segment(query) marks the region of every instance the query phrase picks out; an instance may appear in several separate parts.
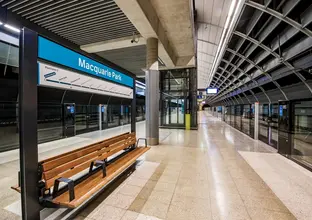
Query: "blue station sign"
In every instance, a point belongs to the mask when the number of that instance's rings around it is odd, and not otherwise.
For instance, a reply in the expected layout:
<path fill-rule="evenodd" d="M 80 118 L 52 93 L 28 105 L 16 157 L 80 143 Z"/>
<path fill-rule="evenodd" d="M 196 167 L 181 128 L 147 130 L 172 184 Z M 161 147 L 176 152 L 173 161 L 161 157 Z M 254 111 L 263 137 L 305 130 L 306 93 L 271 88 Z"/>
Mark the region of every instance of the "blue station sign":
<path fill-rule="evenodd" d="M 96 76 L 104 79 L 122 84 L 133 88 L 133 78 L 118 71 L 104 65 L 87 57 L 80 54 L 58 44 L 40 36 L 38 38 L 38 57 L 42 59 L 62 65 L 70 68 L 84 72 L 90 75 Z"/>

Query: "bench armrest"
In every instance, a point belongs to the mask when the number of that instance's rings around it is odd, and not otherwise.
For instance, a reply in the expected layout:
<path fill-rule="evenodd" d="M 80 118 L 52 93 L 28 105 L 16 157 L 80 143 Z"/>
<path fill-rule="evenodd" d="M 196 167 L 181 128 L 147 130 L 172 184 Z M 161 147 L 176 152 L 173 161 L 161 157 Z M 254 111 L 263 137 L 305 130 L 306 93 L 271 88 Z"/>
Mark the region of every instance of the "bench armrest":
<path fill-rule="evenodd" d="M 138 138 L 137 141 L 136 146 L 137 148 L 140 140 L 144 140 L 145 142 L 145 147 L 147 147 L 147 139 L 145 138 Z"/>
<path fill-rule="evenodd" d="M 99 164 L 102 168 L 103 176 L 103 178 L 106 177 L 106 162 L 101 160 L 97 160 L 93 162 L 92 161 L 90 167 L 89 172 L 90 174 L 93 170 L 93 166 L 99 166 Z"/>
<path fill-rule="evenodd" d="M 61 178 L 56 179 L 54 183 L 53 192 L 53 198 L 57 197 L 58 187 L 59 189 L 59 184 L 60 182 L 64 182 L 67 183 L 68 188 L 69 192 L 69 201 L 71 201 L 75 199 L 74 188 L 74 181 L 70 179 L 61 177 Z"/>
<path fill-rule="evenodd" d="M 103 178 L 106 177 L 106 162 L 101 160 L 96 160 L 95 162 L 95 166 L 100 166 L 98 165 L 102 166 Z"/>

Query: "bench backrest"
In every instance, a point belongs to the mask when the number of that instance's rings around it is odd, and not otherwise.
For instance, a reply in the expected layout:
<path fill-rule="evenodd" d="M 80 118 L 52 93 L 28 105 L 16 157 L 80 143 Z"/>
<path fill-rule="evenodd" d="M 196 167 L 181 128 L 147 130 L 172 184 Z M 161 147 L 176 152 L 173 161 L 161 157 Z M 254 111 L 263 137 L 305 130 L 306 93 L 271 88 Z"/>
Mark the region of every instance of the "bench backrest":
<path fill-rule="evenodd" d="M 51 188 L 54 184 L 55 180 L 61 177 L 69 178 L 90 167 L 91 163 L 97 160 L 103 160 L 112 155 L 136 143 L 136 138 L 135 133 L 125 133 L 120 135 L 119 135 L 94 144 L 65 153 L 39 162 L 42 170 L 42 180 L 44 180 L 46 189 Z"/>

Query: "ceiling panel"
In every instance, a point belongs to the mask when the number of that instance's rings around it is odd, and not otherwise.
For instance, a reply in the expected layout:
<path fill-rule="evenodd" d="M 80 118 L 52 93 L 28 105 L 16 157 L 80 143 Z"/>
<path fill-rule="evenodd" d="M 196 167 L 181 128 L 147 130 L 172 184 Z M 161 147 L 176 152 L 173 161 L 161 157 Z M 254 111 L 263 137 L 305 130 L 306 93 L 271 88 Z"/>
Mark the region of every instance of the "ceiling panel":
<path fill-rule="evenodd" d="M 135 33 L 139 33 L 136 29 L 116 4 L 113 0 L 57 0 L 59 1 L 45 0 L 40 1 L 36 0 L 31 1 L 23 0 L 0 0 L 0 6 L 5 8 L 36 24 L 53 32 L 66 39 L 79 45 L 81 45 L 124 37 L 131 36 Z"/>
<path fill-rule="evenodd" d="M 141 46 L 136 46 L 125 48 L 113 50 L 105 51 L 97 53 L 100 56 L 120 66 L 137 75 L 137 76 L 141 76 L 145 74 L 142 70 L 142 67 L 146 66 L 146 45 L 139 45 Z"/>
<path fill-rule="evenodd" d="M 208 85 L 209 76 L 211 73 L 212 64 L 214 61 L 218 46 L 219 45 L 223 29 L 226 19 L 231 1 L 232 0 L 195 0 L 195 6 L 197 13 L 197 33 L 198 39 L 197 44 L 197 48 L 198 56 L 197 54 L 198 76 L 198 88 L 201 89 L 206 88 Z"/>

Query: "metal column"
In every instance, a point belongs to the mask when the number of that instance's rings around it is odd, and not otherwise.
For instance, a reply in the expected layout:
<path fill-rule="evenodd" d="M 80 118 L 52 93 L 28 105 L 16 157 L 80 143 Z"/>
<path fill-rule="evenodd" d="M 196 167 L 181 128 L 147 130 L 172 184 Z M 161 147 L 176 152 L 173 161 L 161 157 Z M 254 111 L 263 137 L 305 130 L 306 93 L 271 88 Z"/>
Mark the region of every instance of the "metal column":
<path fill-rule="evenodd" d="M 102 106 L 104 105 L 100 104 L 99 105 L 99 111 L 98 109 L 99 115 L 99 129 L 101 132 L 102 128 L 102 119 L 103 121 L 102 116 Z"/>
<path fill-rule="evenodd" d="M 259 126 L 259 102 L 255 102 L 255 107 L 254 105 L 255 110 L 254 108 L 255 115 L 254 118 L 255 116 L 254 131 L 254 139 L 257 140 L 258 140 Z"/>
<path fill-rule="evenodd" d="M 133 80 L 133 98 L 131 104 L 131 132 L 136 132 L 136 81 L 134 77 Z"/>
<path fill-rule="evenodd" d="M 158 39 L 154 38 L 147 38 L 147 62 L 146 79 L 145 77 L 146 83 L 146 135 L 147 141 L 149 145 L 159 145 L 159 82 L 158 59 Z"/>
<path fill-rule="evenodd" d="M 37 133 L 37 84 L 38 80 L 37 49 L 37 33 L 25 28 L 23 28 L 20 34 L 19 61 L 19 119 L 20 165 L 20 174 L 22 209 L 22 218 L 25 220 L 40 220 L 40 208 L 38 196 L 38 156 Z"/>

